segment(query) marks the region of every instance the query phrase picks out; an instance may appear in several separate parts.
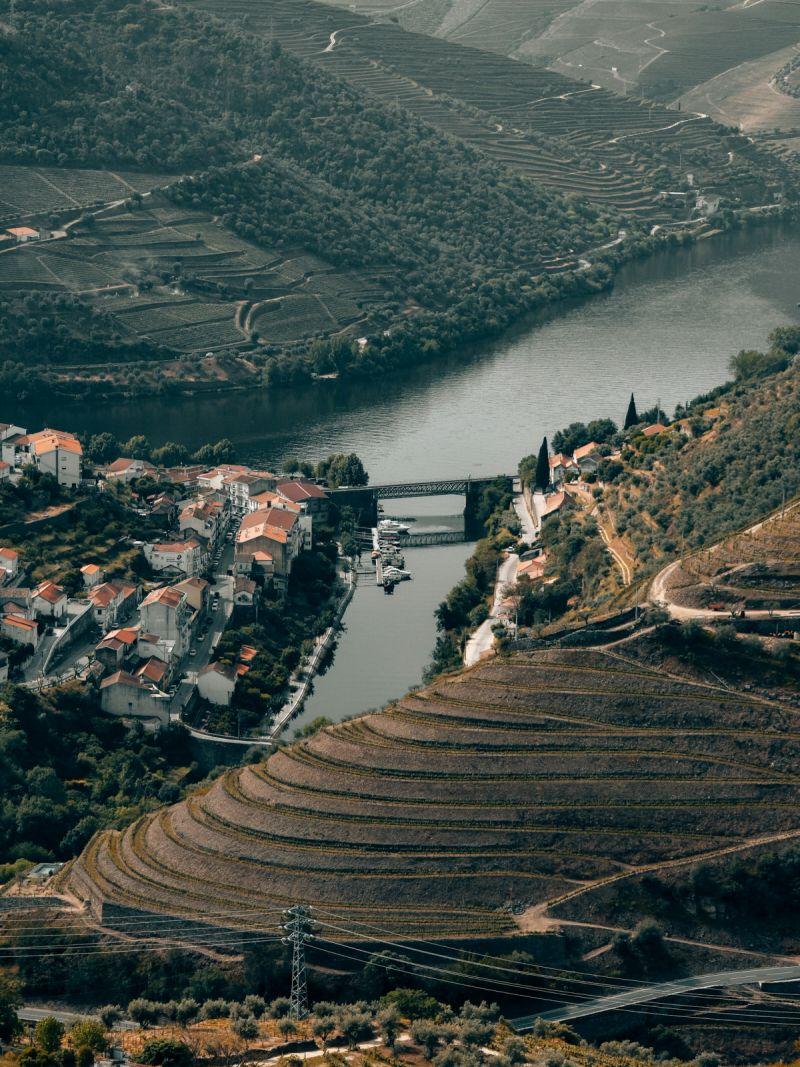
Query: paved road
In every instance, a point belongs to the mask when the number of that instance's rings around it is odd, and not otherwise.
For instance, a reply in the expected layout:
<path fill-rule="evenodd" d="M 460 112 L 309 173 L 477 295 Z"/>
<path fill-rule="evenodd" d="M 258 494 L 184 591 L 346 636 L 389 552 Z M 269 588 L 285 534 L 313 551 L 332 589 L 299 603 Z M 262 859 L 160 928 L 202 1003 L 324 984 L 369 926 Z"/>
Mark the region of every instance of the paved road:
<path fill-rule="evenodd" d="M 494 635 L 492 631 L 492 626 L 497 624 L 498 620 L 497 613 L 504 596 L 506 586 L 514 584 L 520 557 L 512 553 L 503 561 L 498 570 L 498 575 L 495 587 L 493 603 L 490 615 L 477 629 L 468 641 L 465 648 L 464 661 L 466 666 L 471 666 L 475 664 L 492 649 L 494 642 Z"/>
<path fill-rule="evenodd" d="M 536 524 L 531 516 L 525 501 L 524 496 L 520 493 L 514 497 L 513 502 L 514 509 L 520 522 L 521 530 L 521 539 L 527 543 L 532 545 L 538 536 Z"/>
<path fill-rule="evenodd" d="M 511 1020 L 514 1029 L 525 1030 L 532 1028 L 537 1018 L 547 1021 L 564 1022 L 604 1013 L 700 990 L 750 985 L 765 982 L 800 980 L 800 965 L 788 965 L 719 972 L 689 977 L 655 985 L 632 988 L 619 993 L 543 1012 L 538 1015 L 533 1015 Z"/>
<path fill-rule="evenodd" d="M 663 568 L 654 578 L 649 588 L 648 597 L 650 601 L 664 608 L 672 618 L 681 620 L 704 619 L 728 619 L 732 616 L 729 610 L 716 611 L 709 609 L 699 609 L 680 606 L 672 603 L 669 580 L 684 560 L 680 558 Z M 782 513 L 786 515 L 800 507 L 800 500 L 796 500 L 740 532 L 729 534 L 707 551 L 712 554 L 736 537 L 757 533 L 772 520 Z M 770 611 L 770 610 L 755 609 L 746 611 L 746 618 L 753 619 L 784 618 L 788 619 L 800 618 L 800 613 L 796 609 Z"/>

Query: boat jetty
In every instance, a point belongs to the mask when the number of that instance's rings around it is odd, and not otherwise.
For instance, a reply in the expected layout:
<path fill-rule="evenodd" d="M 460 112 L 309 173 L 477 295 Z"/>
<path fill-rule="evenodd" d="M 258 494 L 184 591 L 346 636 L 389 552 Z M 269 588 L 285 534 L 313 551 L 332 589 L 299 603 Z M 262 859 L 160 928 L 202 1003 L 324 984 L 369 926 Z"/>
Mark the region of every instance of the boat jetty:
<path fill-rule="evenodd" d="M 388 594 L 392 594 L 397 583 L 401 581 L 410 580 L 412 575 L 405 567 L 405 558 L 402 551 L 402 541 L 409 536 L 409 527 L 400 522 L 392 519 L 380 519 L 377 526 L 372 529 L 372 558 L 375 569 L 376 582 Z"/>

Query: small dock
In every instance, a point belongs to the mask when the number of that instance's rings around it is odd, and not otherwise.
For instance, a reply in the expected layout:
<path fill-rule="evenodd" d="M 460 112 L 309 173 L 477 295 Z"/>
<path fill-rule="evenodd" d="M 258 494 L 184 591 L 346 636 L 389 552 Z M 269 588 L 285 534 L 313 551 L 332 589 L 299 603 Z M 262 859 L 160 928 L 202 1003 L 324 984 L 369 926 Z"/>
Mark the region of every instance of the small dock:
<path fill-rule="evenodd" d="M 423 533 L 412 533 L 402 536 L 399 543 L 402 548 L 411 548 L 460 543 L 464 543 L 466 539 L 465 532 L 461 530 L 446 530 Z"/>

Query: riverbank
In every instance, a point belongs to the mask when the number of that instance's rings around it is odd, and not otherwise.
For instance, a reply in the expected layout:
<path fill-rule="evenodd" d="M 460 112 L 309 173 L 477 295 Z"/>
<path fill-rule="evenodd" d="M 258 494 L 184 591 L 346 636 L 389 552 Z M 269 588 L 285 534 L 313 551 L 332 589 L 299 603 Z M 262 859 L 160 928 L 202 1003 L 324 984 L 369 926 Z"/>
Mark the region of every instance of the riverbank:
<path fill-rule="evenodd" d="M 547 320 L 614 287 L 617 276 L 624 266 L 692 245 L 698 238 L 715 239 L 740 229 L 800 220 L 800 206 L 787 204 L 751 208 L 715 221 L 697 220 L 679 228 L 654 227 L 650 233 L 621 231 L 618 238 L 580 253 L 578 269 L 533 276 L 517 296 L 486 306 L 486 297 L 469 296 L 445 315 L 420 311 L 416 316 L 397 321 L 379 335 L 372 336 L 356 362 L 343 366 L 337 375 L 314 374 L 302 347 L 299 353 L 296 345 L 264 364 L 263 359 L 250 360 L 245 350 L 238 355 L 211 352 L 189 365 L 183 356 L 120 365 L 110 347 L 109 362 L 74 368 L 76 373 L 70 376 L 56 366 L 42 367 L 0 359 L 0 389 L 21 401 L 37 394 L 51 401 L 105 403 L 157 396 L 180 399 L 240 395 L 262 387 L 280 393 L 286 390 L 329 388 L 332 381 L 351 382 L 392 375 L 411 367 L 439 362 L 453 352 L 487 344 L 535 320 Z M 291 373 L 271 373 L 288 360 L 292 367 Z M 131 385 L 131 369 L 137 371 L 136 381 Z"/>

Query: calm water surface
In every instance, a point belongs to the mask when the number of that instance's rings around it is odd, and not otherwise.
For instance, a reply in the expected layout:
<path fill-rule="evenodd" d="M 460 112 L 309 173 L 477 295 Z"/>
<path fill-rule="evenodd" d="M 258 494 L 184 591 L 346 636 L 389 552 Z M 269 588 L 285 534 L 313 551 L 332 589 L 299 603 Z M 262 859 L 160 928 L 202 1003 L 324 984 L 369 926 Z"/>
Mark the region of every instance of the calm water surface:
<path fill-rule="evenodd" d="M 224 436 L 234 440 L 243 459 L 275 466 L 288 457 L 315 459 L 337 450 L 356 451 L 363 459 L 374 481 L 512 472 L 521 456 L 537 448 L 542 436 L 574 420 L 608 415 L 620 421 L 632 390 L 641 409 L 660 400 L 668 408 L 723 381 L 729 356 L 743 347 L 760 347 L 775 324 L 796 320 L 800 295 L 800 231 L 765 229 L 734 234 L 624 268 L 613 291 L 594 298 L 540 325 L 519 328 L 498 343 L 376 382 L 341 385 L 326 383 L 296 395 L 289 392 L 234 394 L 219 397 L 60 405 L 57 419 L 71 430 L 111 430 L 121 439 L 141 432 L 157 444 L 169 439 L 193 446 Z M 55 420 L 54 412 L 31 403 L 7 408 L 0 397 L 0 420 L 34 425 Z"/>
<path fill-rule="evenodd" d="M 276 467 L 287 457 L 315 459 L 335 451 L 357 451 L 375 482 L 513 472 L 521 456 L 537 449 L 542 436 L 573 421 L 608 416 L 621 421 L 632 390 L 641 409 L 660 400 L 667 410 L 725 380 L 729 356 L 742 348 L 763 347 L 768 332 L 778 324 L 797 321 L 800 296 L 800 231 L 777 228 L 738 233 L 626 267 L 612 290 L 546 321 L 518 328 L 501 341 L 379 382 L 320 386 L 296 396 L 289 392 L 236 394 L 210 399 L 195 398 L 61 406 L 57 414 L 33 404 L 9 407 L 0 400 L 0 419 L 32 426 L 55 422 L 73 430 L 112 431 L 121 439 L 141 432 L 157 444 L 169 439 L 193 446 L 224 436 L 234 440 L 242 460 Z M 432 610 L 462 574 L 468 545 L 415 550 L 406 557 L 416 579 L 398 587 L 392 598 L 365 582 L 349 608 L 334 667 L 318 681 L 301 722 L 322 714 L 337 718 L 380 705 L 419 682 L 436 638 Z M 429 521 L 447 510 L 456 515 L 463 503 L 434 500 L 397 503 L 394 511 Z"/>

